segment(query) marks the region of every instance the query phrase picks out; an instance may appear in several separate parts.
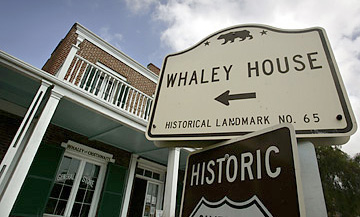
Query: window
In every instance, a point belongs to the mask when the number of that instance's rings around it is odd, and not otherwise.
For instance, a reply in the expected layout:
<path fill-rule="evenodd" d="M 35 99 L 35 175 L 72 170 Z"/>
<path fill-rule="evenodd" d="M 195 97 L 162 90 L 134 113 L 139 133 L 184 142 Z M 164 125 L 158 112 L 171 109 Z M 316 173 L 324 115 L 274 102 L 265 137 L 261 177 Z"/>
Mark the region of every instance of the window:
<path fill-rule="evenodd" d="M 97 187 L 101 166 L 84 160 L 77 159 L 74 157 L 64 156 L 57 174 L 55 182 L 46 206 L 45 213 L 57 216 L 89 216 L 91 207 L 93 203 L 95 192 L 101 189 Z"/>
<path fill-rule="evenodd" d="M 65 156 L 62 161 L 58 172 L 56 178 L 55 183 L 52 190 L 46 206 L 45 213 L 63 216 L 65 211 L 65 210 L 74 182 L 80 163 L 80 160 Z"/>
<path fill-rule="evenodd" d="M 155 217 L 155 213 L 156 209 L 157 201 L 158 194 L 159 184 L 148 182 L 147 189 L 147 191 L 145 199 L 145 204 L 143 214 L 144 217 L 150 216 L 148 217 Z"/>
<path fill-rule="evenodd" d="M 103 159 L 112 160 L 112 155 L 98 151 L 82 145 L 68 142 L 66 151 L 62 160 L 56 176 L 54 185 L 49 197 L 45 210 L 44 216 L 61 216 L 72 217 L 95 216 L 95 215 L 100 193 L 104 179 L 107 161 L 92 157 L 92 153 L 101 154 Z"/>
<path fill-rule="evenodd" d="M 71 216 L 88 216 L 92 200 L 93 200 L 95 188 L 99 174 L 100 166 L 86 162 L 85 168 L 84 169 L 83 174 L 81 177 L 80 185 L 75 198 L 75 203 L 71 212 Z"/>
<path fill-rule="evenodd" d="M 143 169 L 138 167 L 137 169 L 136 167 L 136 174 L 150 178 L 158 180 L 160 180 L 160 174 L 155 172 L 153 172 L 149 170 Z"/>

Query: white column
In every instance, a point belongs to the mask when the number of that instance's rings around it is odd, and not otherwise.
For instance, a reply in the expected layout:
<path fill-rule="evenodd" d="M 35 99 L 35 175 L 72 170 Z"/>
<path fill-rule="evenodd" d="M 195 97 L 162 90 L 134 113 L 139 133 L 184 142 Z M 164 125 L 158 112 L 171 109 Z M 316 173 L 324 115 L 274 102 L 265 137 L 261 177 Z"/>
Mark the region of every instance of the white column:
<path fill-rule="evenodd" d="M 30 126 L 37 111 L 48 88 L 51 84 L 45 81 L 43 81 L 32 101 L 24 117 L 20 126 L 17 131 L 1 163 L 0 168 L 0 195 L 1 195 L 5 187 L 9 180 L 8 180 L 12 173 L 15 167 L 17 161 L 23 150 L 24 142 L 26 139 L 25 135 L 26 135 L 31 131 Z"/>
<path fill-rule="evenodd" d="M 298 149 L 300 165 L 302 185 L 306 212 L 306 216 L 311 217 L 327 217 L 327 213 L 323 191 L 320 177 L 316 155 L 315 151 L 314 146 L 311 142 L 305 141 L 298 141 Z"/>
<path fill-rule="evenodd" d="M 62 96 L 59 94 L 52 91 L 48 100 L 46 103 L 44 108 L 27 142 L 23 152 L 13 173 L 11 177 L 0 198 L 0 204 L 1 216 L 9 216 L 16 199 L 19 193 L 26 176 L 29 170 L 36 153 L 48 126 L 58 104 Z"/>
<path fill-rule="evenodd" d="M 122 209 L 121 213 L 121 217 L 125 217 L 127 216 L 130 199 L 133 185 L 135 174 L 136 167 L 137 163 L 138 155 L 134 154 L 132 154 L 129 167 L 129 171 L 126 186 L 125 197 L 124 197 Z"/>
<path fill-rule="evenodd" d="M 164 205 L 164 217 L 175 217 L 176 203 L 177 182 L 178 178 L 179 159 L 180 153 L 180 149 L 178 148 L 169 148 L 168 161 L 167 169 L 166 184 L 165 188 Z"/>
<path fill-rule="evenodd" d="M 74 59 L 75 55 L 80 48 L 78 46 L 84 39 L 79 36 L 77 39 L 77 41 L 76 45 L 72 44 L 70 51 L 67 56 L 60 70 L 57 75 L 56 75 L 59 79 L 64 80 L 66 74 L 70 66 L 73 59 Z"/>

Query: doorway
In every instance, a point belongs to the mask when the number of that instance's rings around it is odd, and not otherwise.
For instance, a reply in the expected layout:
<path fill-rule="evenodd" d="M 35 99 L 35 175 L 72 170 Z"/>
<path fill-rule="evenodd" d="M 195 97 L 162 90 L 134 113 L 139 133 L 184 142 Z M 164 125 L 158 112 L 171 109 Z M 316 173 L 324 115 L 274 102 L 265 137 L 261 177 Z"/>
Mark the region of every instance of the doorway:
<path fill-rule="evenodd" d="M 156 208 L 157 209 L 160 207 L 159 200 L 163 195 L 160 194 L 160 187 L 161 187 L 159 183 L 152 182 L 148 180 L 136 177 L 134 182 L 132 195 L 131 198 L 131 202 L 129 208 L 128 216 L 135 217 L 155 217 Z"/>
<path fill-rule="evenodd" d="M 143 179 L 137 178 L 136 177 L 133 185 L 133 189 L 131 198 L 131 202 L 129 206 L 129 211 L 128 216 L 138 217 L 142 217 L 143 209 L 140 208 L 144 206 L 144 205 L 146 189 L 147 185 L 147 181 Z"/>
<path fill-rule="evenodd" d="M 137 163 L 137 166 L 135 170 L 135 175 L 133 183 L 132 188 L 128 210 L 127 217 L 156 217 L 156 210 L 162 210 L 163 201 L 164 193 L 164 186 L 166 167 L 144 159 L 140 158 Z"/>

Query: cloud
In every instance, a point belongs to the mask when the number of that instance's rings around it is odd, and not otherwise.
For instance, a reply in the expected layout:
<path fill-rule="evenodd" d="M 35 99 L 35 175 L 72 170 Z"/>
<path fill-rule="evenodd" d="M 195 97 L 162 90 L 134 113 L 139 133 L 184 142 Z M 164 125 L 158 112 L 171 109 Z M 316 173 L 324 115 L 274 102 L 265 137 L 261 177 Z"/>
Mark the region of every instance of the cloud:
<path fill-rule="evenodd" d="M 153 13 L 155 19 L 165 23 L 167 27 L 162 33 L 162 38 L 163 42 L 176 51 L 182 50 L 194 44 L 209 34 L 220 29 L 233 25 L 248 23 L 259 23 L 271 25 L 281 28 L 287 28 L 292 29 L 319 26 L 325 27 L 330 33 L 331 38 L 338 40 L 344 36 L 351 36 L 356 26 L 360 26 L 360 6 L 354 1 L 347 1 L 343 2 L 323 0 L 316 1 L 308 0 L 298 1 L 278 0 L 275 5 L 275 1 L 253 0 L 243 0 L 239 1 L 229 0 L 224 0 L 220 2 L 216 0 L 172 0 L 161 4 L 157 4 Z"/>
<path fill-rule="evenodd" d="M 154 3 L 154 0 L 136 0 L 133 7 L 135 12 L 152 6 L 152 12 L 153 22 L 159 22 L 165 25 L 166 28 L 162 31 L 161 36 L 162 44 L 168 46 L 172 53 L 184 50 L 195 44 L 210 34 L 221 29 L 234 25 L 253 23 L 258 23 L 265 24 L 280 28 L 289 29 L 299 29 L 317 26 L 323 27 L 326 31 L 347 90 L 355 114 L 360 114 L 360 88 L 358 88 L 360 80 L 360 5 L 357 0 L 348 0 L 344 1 L 330 0 L 304 0 L 300 1 L 292 0 L 279 0 L 275 1 L 261 0 L 171 0 Z M 348 153 L 354 154 L 360 151 L 357 145 L 360 145 L 360 133 L 357 133 L 345 147 Z"/>
<path fill-rule="evenodd" d="M 123 40 L 123 38 L 122 34 L 118 33 L 113 33 L 110 31 L 110 27 L 104 27 L 100 28 L 100 37 L 102 38 L 109 43 L 113 45 L 119 49 L 121 50 L 121 44 Z"/>
<path fill-rule="evenodd" d="M 158 2 L 158 0 L 125 0 L 128 8 L 130 8 L 132 12 L 137 13 L 143 13 L 145 11 L 147 12 L 150 8 L 150 7 Z"/>

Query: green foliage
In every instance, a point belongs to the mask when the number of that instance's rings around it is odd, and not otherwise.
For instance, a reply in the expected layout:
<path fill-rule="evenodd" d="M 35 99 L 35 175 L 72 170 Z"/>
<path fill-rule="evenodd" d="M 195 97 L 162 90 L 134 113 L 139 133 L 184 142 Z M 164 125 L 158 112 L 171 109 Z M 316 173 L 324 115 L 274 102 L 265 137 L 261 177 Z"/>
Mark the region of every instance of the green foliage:
<path fill-rule="evenodd" d="M 320 173 L 328 214 L 330 216 L 336 216 L 353 217 L 360 216 L 360 154 L 357 154 L 353 159 L 348 155 L 335 146 L 318 146 L 316 150 Z"/>

